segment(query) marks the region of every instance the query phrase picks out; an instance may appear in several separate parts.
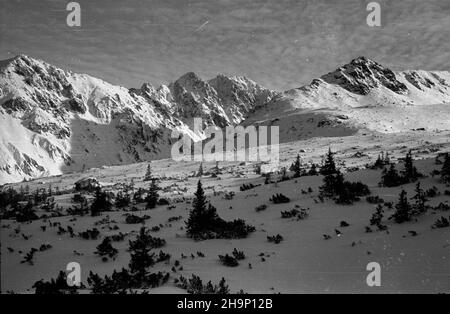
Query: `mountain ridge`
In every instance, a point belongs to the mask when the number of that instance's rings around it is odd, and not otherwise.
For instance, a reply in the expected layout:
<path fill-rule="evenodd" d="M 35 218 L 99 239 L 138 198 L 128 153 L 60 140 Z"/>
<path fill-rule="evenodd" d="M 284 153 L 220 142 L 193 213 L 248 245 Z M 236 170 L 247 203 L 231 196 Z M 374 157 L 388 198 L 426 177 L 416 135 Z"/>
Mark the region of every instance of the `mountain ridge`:
<path fill-rule="evenodd" d="M 388 133 L 408 132 L 414 129 L 424 129 L 429 131 L 450 130 L 450 73 L 445 71 L 431 71 L 415 70 L 399 71 L 395 72 L 365 57 L 359 57 L 331 72 L 312 80 L 310 84 L 285 91 L 265 104 L 254 109 L 243 125 L 278 125 L 280 129 L 280 142 L 287 142 L 319 136 L 332 137 L 371 132 Z"/>
<path fill-rule="evenodd" d="M 336 137 L 371 132 L 391 133 L 406 132 L 414 128 L 437 130 L 450 130 L 450 89 L 450 72 L 414 70 L 395 72 L 366 57 L 360 57 L 316 79 L 307 85 L 281 92 L 268 90 L 250 79 L 240 76 L 227 76 L 220 74 L 208 80 L 203 79 L 193 72 L 188 72 L 170 84 L 156 87 L 144 82 L 140 88 L 127 88 L 114 85 L 86 74 L 79 74 L 58 68 L 48 63 L 21 54 L 14 58 L 0 61 L 0 85 L 2 93 L 0 99 L 0 183 L 51 175 L 108 165 L 123 164 L 168 157 L 174 140 L 170 134 L 175 131 L 197 141 L 205 138 L 204 133 L 192 129 L 193 119 L 199 117 L 203 119 L 203 126 L 212 125 L 222 128 L 228 125 L 279 125 L 281 143 L 315 137 Z"/>
<path fill-rule="evenodd" d="M 192 73 L 187 73 L 168 86 L 161 86 L 156 88 L 145 82 L 140 89 L 130 89 L 113 85 L 95 77 L 63 70 L 43 61 L 31 58 L 25 55 L 19 55 L 14 58 L 2 61 L 0 73 L 0 118 L 2 122 L 0 126 L 0 183 L 56 174 L 69 171 L 80 171 L 88 168 L 106 165 L 137 162 L 157 158 L 169 157 L 173 139 L 171 137 L 172 130 L 196 140 L 201 140 L 205 135 L 201 132 L 194 132 L 190 126 L 194 117 L 202 117 L 204 125 L 215 125 L 221 127 L 241 122 L 246 116 L 248 111 L 256 104 L 255 100 L 269 100 L 275 92 L 266 89 L 247 79 L 229 78 L 231 91 L 221 90 L 221 95 L 233 95 L 228 99 L 222 99 L 210 84 Z"/>

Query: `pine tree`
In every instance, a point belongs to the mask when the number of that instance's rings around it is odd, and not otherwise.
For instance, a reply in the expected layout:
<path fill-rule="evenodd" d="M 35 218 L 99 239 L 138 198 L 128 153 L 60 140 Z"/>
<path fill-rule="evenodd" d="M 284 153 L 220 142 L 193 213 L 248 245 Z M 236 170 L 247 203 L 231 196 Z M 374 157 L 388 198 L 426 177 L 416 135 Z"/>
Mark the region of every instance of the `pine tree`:
<path fill-rule="evenodd" d="M 301 176 L 302 169 L 301 168 L 301 162 L 300 157 L 298 154 L 295 161 L 292 165 L 291 170 L 294 171 L 294 178 L 297 178 Z"/>
<path fill-rule="evenodd" d="M 421 187 L 420 181 L 418 182 L 417 182 L 415 190 L 416 194 L 411 199 L 415 200 L 414 209 L 416 214 L 420 214 L 425 213 L 427 209 L 426 202 L 428 201 L 426 197 L 426 193 L 425 192 Z"/>
<path fill-rule="evenodd" d="M 383 217 L 384 209 L 383 211 L 383 207 L 381 204 L 377 206 L 374 213 L 373 214 L 370 220 L 370 225 L 374 225 L 378 226 L 382 224 L 381 223 Z"/>
<path fill-rule="evenodd" d="M 411 216 L 411 207 L 407 199 L 407 194 L 405 190 L 402 190 L 400 194 L 398 203 L 395 205 L 396 211 L 392 216 L 393 217 L 395 222 L 400 223 L 402 223 L 410 220 Z"/>
<path fill-rule="evenodd" d="M 189 236 L 193 236 L 197 235 L 206 229 L 206 228 L 211 227 L 218 218 L 216 210 L 212 205 L 207 203 L 206 197 L 202 186 L 201 181 L 198 181 L 197 188 L 193 202 L 193 206 L 190 213 L 187 223 L 186 222 L 187 233 Z"/>
<path fill-rule="evenodd" d="M 334 201 L 338 204 L 352 204 L 355 199 L 354 195 L 352 193 L 348 188 L 346 182 L 345 183 L 343 173 L 339 172 L 334 176 L 334 180 L 332 188 L 331 186 L 330 188 L 333 194 L 337 196 Z"/>
<path fill-rule="evenodd" d="M 416 181 L 419 176 L 420 178 L 420 175 L 417 170 L 415 166 L 413 164 L 413 160 L 411 150 L 407 153 L 407 154 L 404 161 L 404 169 L 402 173 L 403 177 L 406 182 L 412 182 Z"/>
<path fill-rule="evenodd" d="M 338 172 L 334 159 L 334 154 L 336 154 L 331 151 L 331 148 L 329 148 L 329 150 L 327 154 L 326 154 L 322 163 L 322 166 L 320 170 L 320 174 L 324 175 L 324 176 L 328 175 L 335 174 Z"/>
<path fill-rule="evenodd" d="M 144 181 L 151 181 L 153 177 L 152 174 L 151 165 L 152 164 L 148 163 L 146 173 L 144 177 Z"/>
<path fill-rule="evenodd" d="M 96 254 L 100 256 L 107 256 L 111 258 L 115 257 L 118 253 L 118 250 L 111 245 L 111 238 L 109 237 L 105 237 L 103 240 L 96 248 L 97 249 L 95 253 Z"/>
<path fill-rule="evenodd" d="M 14 204 L 20 208 L 18 213 L 16 215 L 16 221 L 19 222 L 26 222 L 34 220 L 39 219 L 33 208 L 33 204 L 31 200 L 29 200 L 25 206 L 21 206 L 20 204 Z"/>
<path fill-rule="evenodd" d="M 121 191 L 119 191 L 116 196 L 115 206 L 118 208 L 124 208 L 128 206 L 129 206 L 130 202 L 131 202 L 130 195 Z"/>
<path fill-rule="evenodd" d="M 441 173 L 441 177 L 444 183 L 450 183 L 450 155 L 448 152 L 445 156 L 445 159 L 442 168 Z"/>
<path fill-rule="evenodd" d="M 391 164 L 388 171 L 385 167 L 382 173 L 382 176 L 380 184 L 383 186 L 388 187 L 394 187 L 399 185 L 403 183 L 403 181 L 401 177 L 398 173 L 396 169 L 394 164 Z"/>
<path fill-rule="evenodd" d="M 152 237 L 149 230 L 142 226 L 138 235 L 134 241 L 129 240 L 129 247 L 131 259 L 129 265 L 131 273 L 142 280 L 147 273 L 147 268 L 155 264 L 154 257 L 154 253 L 150 253 L 152 246 Z"/>
<path fill-rule="evenodd" d="M 226 283 L 225 278 L 224 280 L 223 276 L 220 282 L 219 281 L 218 294 L 228 294 L 229 292 L 229 288 L 227 284 Z"/>
<path fill-rule="evenodd" d="M 151 209 L 155 208 L 157 204 L 159 196 L 158 191 L 159 188 L 156 182 L 156 180 L 157 179 L 153 178 L 147 195 L 146 200 L 146 208 Z"/>
<path fill-rule="evenodd" d="M 336 193 L 336 175 L 334 174 L 329 174 L 324 176 L 323 181 L 323 185 L 319 187 L 320 195 L 323 197 L 333 197 Z"/>
<path fill-rule="evenodd" d="M 382 153 L 378 155 L 377 159 L 373 165 L 372 165 L 371 169 L 381 169 L 383 168 L 385 164 L 384 163 L 384 154 L 382 151 Z"/>
<path fill-rule="evenodd" d="M 100 188 L 97 188 L 96 191 L 95 198 L 90 208 L 92 216 L 96 216 L 100 214 L 100 212 L 104 211 L 108 211 L 111 209 L 112 205 L 108 197 L 107 193 L 103 191 L 102 192 Z"/>

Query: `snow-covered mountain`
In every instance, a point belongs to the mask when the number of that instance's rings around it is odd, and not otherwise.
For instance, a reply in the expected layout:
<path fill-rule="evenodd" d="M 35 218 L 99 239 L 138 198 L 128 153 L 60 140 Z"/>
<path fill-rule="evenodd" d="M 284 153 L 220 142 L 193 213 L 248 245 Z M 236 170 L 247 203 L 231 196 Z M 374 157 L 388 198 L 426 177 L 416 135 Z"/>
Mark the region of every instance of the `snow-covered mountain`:
<path fill-rule="evenodd" d="M 113 85 L 88 75 L 65 71 L 42 61 L 22 55 L 0 62 L 0 183 L 19 181 L 25 178 L 53 175 L 105 165 L 122 164 L 169 157 L 171 145 L 176 139 L 170 138 L 173 130 L 189 135 L 193 140 L 201 140 L 205 136 L 192 130 L 193 117 L 201 117 L 205 125 L 223 127 L 227 125 L 280 125 L 280 143 L 315 137 L 337 137 L 370 132 L 395 133 L 416 130 L 437 131 L 450 129 L 450 72 L 411 71 L 395 72 L 365 57 L 360 57 L 332 72 L 312 81 L 309 85 L 279 93 L 266 89 L 244 77 L 229 77 L 220 75 L 208 81 L 203 80 L 194 73 L 187 73 L 171 84 L 157 87 L 145 82 L 141 88 L 129 89 Z"/>
<path fill-rule="evenodd" d="M 223 126 L 242 122 L 253 108 L 270 100 L 276 93 L 260 86 L 247 78 L 218 76 L 207 83 L 193 73 L 188 73 L 170 85 L 156 88 L 146 83 L 139 89 L 129 89 L 113 85 L 91 76 L 63 70 L 42 61 L 22 55 L 0 62 L 0 183 L 19 181 L 25 178 L 52 175 L 106 165 L 129 163 L 170 156 L 172 130 L 188 135 L 196 141 L 203 137 L 202 133 L 195 134 L 189 126 L 193 117 L 202 117 L 205 124 Z"/>
<path fill-rule="evenodd" d="M 414 130 L 437 131 L 450 129 L 450 72 L 411 71 L 395 72 L 365 57 L 360 57 L 336 70 L 312 81 L 309 85 L 287 91 L 275 97 L 269 102 L 255 108 L 250 114 L 250 118 L 245 121 L 244 125 L 254 124 L 271 125 L 280 125 L 280 142 L 287 142 L 302 139 L 321 136 L 331 137 L 351 135 L 360 132 L 374 132 L 389 133 L 406 132 Z"/>

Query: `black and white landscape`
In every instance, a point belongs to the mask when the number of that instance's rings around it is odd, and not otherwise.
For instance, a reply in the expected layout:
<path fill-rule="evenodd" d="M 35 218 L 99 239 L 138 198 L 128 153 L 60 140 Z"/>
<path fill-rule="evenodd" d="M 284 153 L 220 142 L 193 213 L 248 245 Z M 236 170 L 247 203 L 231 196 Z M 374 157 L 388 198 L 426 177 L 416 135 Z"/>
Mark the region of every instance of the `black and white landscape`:
<path fill-rule="evenodd" d="M 71 294 L 166 293 L 196 294 L 399 293 L 450 293 L 450 83 L 448 37 L 450 5 L 443 1 L 381 1 L 381 25 L 368 23 L 365 1 L 219 1 L 149 1 L 148 6 L 134 1 L 81 2 L 81 23 L 66 23 L 66 2 L 59 1 L 31 1 L 0 1 L 7 14 L 1 14 L 0 81 L 0 169 L 1 293 Z M 198 118 L 204 127 L 246 129 L 279 128 L 279 144 L 276 162 L 246 159 L 207 161 L 201 158 L 181 161 L 174 158 L 174 146 L 180 137 L 206 147 L 213 141 L 203 129 L 193 128 Z M 232 155 L 238 150 L 233 139 Z"/>
<path fill-rule="evenodd" d="M 244 77 L 228 77 L 221 75 L 206 81 L 189 72 L 168 86 L 154 87 L 146 83 L 139 89 L 126 89 L 83 74 L 72 73 L 24 55 L 2 62 L 0 83 L 4 92 L 1 102 L 1 151 L 2 209 L 1 248 L 2 292 L 29 292 L 64 288 L 49 282 L 73 260 L 81 265 L 83 286 L 79 293 L 93 292 L 116 293 L 122 290 L 160 292 L 196 292 L 192 275 L 198 276 L 206 288 L 208 281 L 230 292 L 266 293 L 339 292 L 374 292 L 366 283 L 367 263 L 376 262 L 382 266 L 382 283 L 375 292 L 432 293 L 449 292 L 450 187 L 444 182 L 449 179 L 450 121 L 450 72 L 406 71 L 394 72 L 372 60 L 360 57 L 305 86 L 283 92 L 271 91 Z M 192 117 L 201 117 L 208 123 L 223 127 L 227 125 L 280 125 L 280 166 L 274 173 L 261 173 L 259 162 L 176 162 L 170 159 L 170 131 L 176 129 L 198 139 L 189 128 Z M 199 180 L 205 195 L 203 210 L 208 211 L 207 201 L 215 208 L 221 222 L 231 224 L 215 227 L 214 218 L 197 218 L 207 224 L 190 234 L 187 221 L 195 212 Z M 146 253 L 151 261 L 144 266 L 144 279 L 133 278 L 131 244 L 136 238 L 149 242 Z M 246 226 L 231 226 L 234 219 L 244 219 Z M 126 272 L 112 277 L 113 272 Z"/>

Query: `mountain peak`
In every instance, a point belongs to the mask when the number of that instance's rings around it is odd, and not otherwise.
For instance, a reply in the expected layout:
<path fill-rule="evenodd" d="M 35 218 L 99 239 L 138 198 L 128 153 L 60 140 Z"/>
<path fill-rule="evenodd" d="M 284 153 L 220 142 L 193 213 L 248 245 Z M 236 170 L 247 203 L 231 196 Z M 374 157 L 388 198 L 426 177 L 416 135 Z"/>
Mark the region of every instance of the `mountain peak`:
<path fill-rule="evenodd" d="M 187 82 L 194 82 L 203 81 L 196 73 L 192 72 L 187 72 L 175 81 L 175 83 L 178 83 L 182 85 Z"/>
<path fill-rule="evenodd" d="M 362 56 L 352 60 L 349 64 L 347 64 L 334 71 L 322 76 L 321 79 L 327 83 L 337 85 L 351 92 L 361 95 L 368 95 L 372 89 L 383 86 L 388 89 L 398 94 L 404 94 L 408 91 L 406 85 L 397 80 L 396 76 L 393 71 L 366 57 Z"/>
<path fill-rule="evenodd" d="M 350 63 L 355 65 L 358 64 L 365 64 L 376 63 L 375 61 L 371 59 L 364 56 L 359 56 L 351 61 Z"/>
<path fill-rule="evenodd" d="M 32 58 L 31 58 L 26 55 L 22 54 L 20 54 L 8 59 L 0 60 L 0 69 L 5 69 L 9 66 L 14 64 L 27 63 L 33 63 L 31 62 L 36 60 Z"/>

